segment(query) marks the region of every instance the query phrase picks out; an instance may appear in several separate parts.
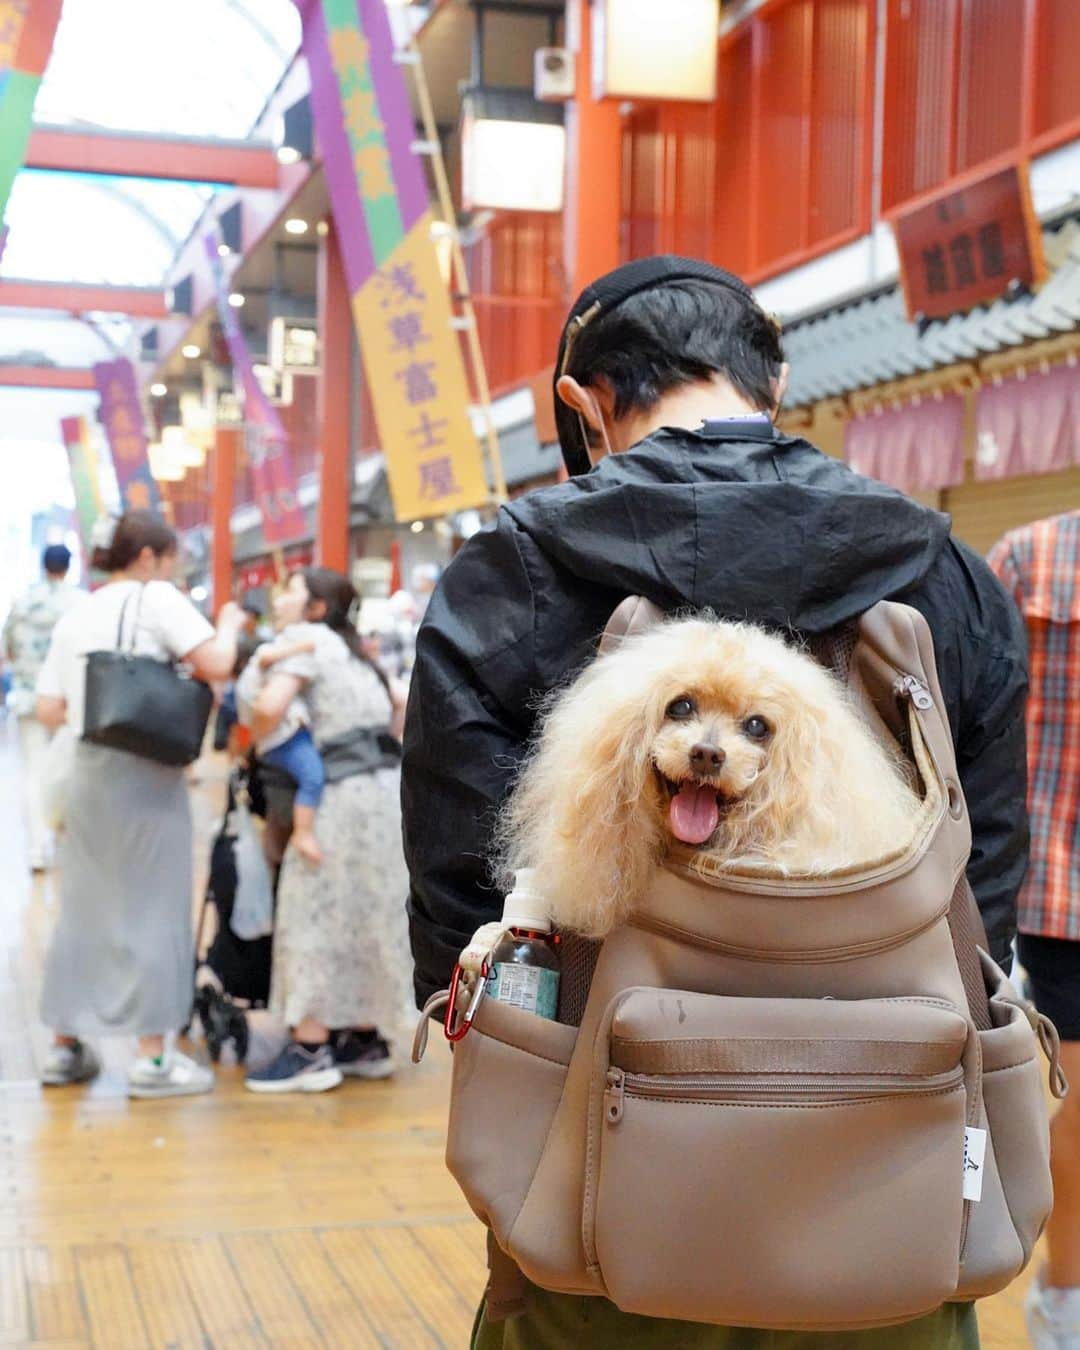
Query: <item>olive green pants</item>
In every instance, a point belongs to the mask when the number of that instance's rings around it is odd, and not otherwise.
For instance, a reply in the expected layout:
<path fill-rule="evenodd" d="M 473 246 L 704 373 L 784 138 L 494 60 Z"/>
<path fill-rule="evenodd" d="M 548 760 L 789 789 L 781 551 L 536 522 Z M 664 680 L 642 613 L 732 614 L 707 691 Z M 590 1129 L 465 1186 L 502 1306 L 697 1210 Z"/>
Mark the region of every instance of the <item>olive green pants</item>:
<path fill-rule="evenodd" d="M 471 1343 L 472 1350 L 648 1350 L 978 1350 L 980 1338 L 973 1304 L 950 1304 L 929 1315 L 898 1326 L 846 1333 L 806 1333 L 722 1328 L 622 1313 L 609 1301 L 599 1298 L 556 1294 L 530 1287 L 527 1309 L 519 1316 L 489 1324 L 482 1308 L 478 1312 Z"/>

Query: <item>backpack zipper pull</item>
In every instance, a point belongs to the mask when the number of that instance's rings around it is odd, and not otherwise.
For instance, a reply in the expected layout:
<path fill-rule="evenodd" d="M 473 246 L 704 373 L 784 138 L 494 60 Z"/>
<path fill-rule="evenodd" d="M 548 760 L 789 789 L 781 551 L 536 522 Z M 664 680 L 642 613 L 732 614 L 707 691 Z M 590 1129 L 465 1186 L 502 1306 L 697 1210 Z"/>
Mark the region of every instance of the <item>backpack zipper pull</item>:
<path fill-rule="evenodd" d="M 927 711 L 933 707 L 933 699 L 926 685 L 912 675 L 903 675 L 894 683 L 894 690 L 898 698 L 910 701 L 917 710 Z"/>
<path fill-rule="evenodd" d="M 620 1069 L 612 1067 L 608 1070 L 606 1078 L 607 1086 L 604 1097 L 605 1118 L 609 1124 L 618 1124 L 623 1117 L 624 1103 L 624 1093 L 625 1073 Z"/>

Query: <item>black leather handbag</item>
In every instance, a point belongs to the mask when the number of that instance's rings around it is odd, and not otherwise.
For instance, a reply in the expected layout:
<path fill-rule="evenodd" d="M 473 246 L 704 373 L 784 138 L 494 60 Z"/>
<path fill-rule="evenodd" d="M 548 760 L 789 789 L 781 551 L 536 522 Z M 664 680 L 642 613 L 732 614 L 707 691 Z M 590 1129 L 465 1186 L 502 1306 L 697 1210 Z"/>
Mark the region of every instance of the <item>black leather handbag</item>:
<path fill-rule="evenodd" d="M 127 650 L 123 643 L 124 623 L 131 597 L 126 600 L 121 611 L 116 650 L 93 651 L 87 654 L 83 740 L 140 756 L 165 765 L 181 767 L 193 762 L 200 753 L 212 705 L 212 693 L 208 685 L 184 673 L 172 663 L 133 654 L 144 588 L 140 587 L 138 604 Z"/>

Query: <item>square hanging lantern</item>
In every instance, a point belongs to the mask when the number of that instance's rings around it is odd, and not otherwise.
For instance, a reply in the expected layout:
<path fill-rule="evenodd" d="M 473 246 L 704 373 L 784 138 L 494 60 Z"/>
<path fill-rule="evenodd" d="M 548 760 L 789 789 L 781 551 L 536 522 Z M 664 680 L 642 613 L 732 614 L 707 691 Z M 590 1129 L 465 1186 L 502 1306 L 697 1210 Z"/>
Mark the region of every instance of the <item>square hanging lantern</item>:
<path fill-rule="evenodd" d="M 185 392 L 180 394 L 179 405 L 181 424 L 189 442 L 203 452 L 213 450 L 215 439 L 213 416 L 205 403 L 202 395 L 194 392 Z"/>
<path fill-rule="evenodd" d="M 486 209 L 558 212 L 563 209 L 565 183 L 566 139 L 562 107 L 537 101 L 528 90 L 475 87 L 462 95 L 462 173 L 463 201 L 466 210 Z"/>
<path fill-rule="evenodd" d="M 593 11 L 593 81 L 595 97 L 638 100 L 711 102 L 716 98 L 719 27 L 719 0 L 669 0 L 661 6 L 654 0 L 595 0 Z"/>
<path fill-rule="evenodd" d="M 165 451 L 169 464 L 178 465 L 185 469 L 202 467 L 206 459 L 206 452 L 191 439 L 183 426 L 164 426 L 161 435 L 161 444 Z"/>
<path fill-rule="evenodd" d="M 155 480 L 159 482 L 178 482 L 183 481 L 186 471 L 184 467 L 172 453 L 160 442 L 153 442 L 148 445 L 148 457 L 151 473 Z"/>

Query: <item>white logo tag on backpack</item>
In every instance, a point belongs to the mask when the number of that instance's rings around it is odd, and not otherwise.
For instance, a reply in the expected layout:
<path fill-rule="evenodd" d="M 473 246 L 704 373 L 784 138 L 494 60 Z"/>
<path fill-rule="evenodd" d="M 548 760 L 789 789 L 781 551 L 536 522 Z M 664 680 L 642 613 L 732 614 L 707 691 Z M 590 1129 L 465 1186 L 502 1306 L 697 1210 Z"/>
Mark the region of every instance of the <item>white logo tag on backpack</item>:
<path fill-rule="evenodd" d="M 979 1201 L 982 1193 L 984 1162 L 987 1138 L 987 1130 L 969 1127 L 965 1131 L 963 1198 L 968 1200 Z"/>

